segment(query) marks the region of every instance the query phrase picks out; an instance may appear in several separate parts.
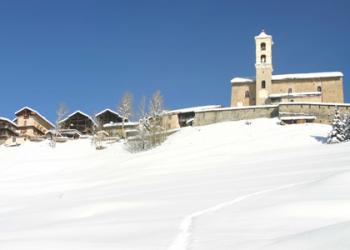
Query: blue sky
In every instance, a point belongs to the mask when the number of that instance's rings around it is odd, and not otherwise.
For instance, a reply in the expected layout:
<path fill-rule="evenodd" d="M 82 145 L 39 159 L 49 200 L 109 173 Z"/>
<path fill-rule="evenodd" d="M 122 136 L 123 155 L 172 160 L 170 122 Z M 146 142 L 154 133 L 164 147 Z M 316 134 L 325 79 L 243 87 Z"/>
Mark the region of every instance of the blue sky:
<path fill-rule="evenodd" d="M 179 108 L 189 106 L 216 104 L 229 105 L 230 97 L 230 79 L 236 76 L 251 76 L 255 75 L 254 62 L 254 37 L 264 28 L 274 39 L 273 58 L 274 74 L 329 71 L 342 71 L 344 75 L 345 99 L 350 102 L 349 76 L 350 40 L 349 26 L 350 22 L 350 1 L 323 0 L 319 1 L 226 1 L 222 0 L 174 1 L 145 1 L 127 0 L 123 1 L 73 0 L 66 1 L 0 0 L 0 82 L 1 86 L 0 115 L 12 118 L 16 110 L 26 105 L 31 106 L 53 121 L 58 104 L 64 101 L 71 111 L 79 109 L 91 114 L 107 107 L 115 108 L 124 92 L 129 91 L 133 93 L 136 104 L 143 95 L 149 96 L 159 88 L 164 96 L 166 108 Z"/>

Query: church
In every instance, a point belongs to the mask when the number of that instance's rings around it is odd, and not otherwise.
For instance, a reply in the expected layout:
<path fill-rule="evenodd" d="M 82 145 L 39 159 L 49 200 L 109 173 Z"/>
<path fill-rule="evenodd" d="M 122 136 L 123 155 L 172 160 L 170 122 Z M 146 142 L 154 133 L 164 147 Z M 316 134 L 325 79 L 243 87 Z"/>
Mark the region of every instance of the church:
<path fill-rule="evenodd" d="M 236 77 L 231 80 L 231 106 L 235 107 L 261 105 L 296 102 L 340 103 L 344 103 L 343 90 L 343 74 L 340 72 L 325 72 L 313 73 L 291 74 L 273 75 L 272 52 L 272 47 L 273 43 L 272 36 L 267 34 L 263 30 L 259 35 L 255 37 L 256 51 L 256 62 L 255 64 L 256 74 L 255 78 L 250 78 Z"/>

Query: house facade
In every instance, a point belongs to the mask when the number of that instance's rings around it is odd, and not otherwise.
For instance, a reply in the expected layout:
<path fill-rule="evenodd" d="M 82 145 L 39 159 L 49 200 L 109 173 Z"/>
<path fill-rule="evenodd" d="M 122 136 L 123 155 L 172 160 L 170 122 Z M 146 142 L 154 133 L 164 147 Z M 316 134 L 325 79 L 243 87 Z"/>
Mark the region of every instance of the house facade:
<path fill-rule="evenodd" d="M 6 118 L 2 117 L 0 117 L 0 144 L 1 144 L 7 141 L 8 139 L 13 138 L 14 138 L 15 141 L 15 138 L 19 135 L 17 131 L 18 129 L 17 124 L 16 124 L 12 121 Z"/>
<path fill-rule="evenodd" d="M 102 126 L 106 124 L 118 123 L 122 123 L 123 119 L 123 117 L 118 113 L 110 109 L 106 109 L 96 114 L 96 119 L 98 124 Z M 124 118 L 124 122 L 128 122 L 128 119 Z"/>
<path fill-rule="evenodd" d="M 344 103 L 343 90 L 343 74 L 340 72 L 329 72 L 311 73 L 293 74 L 273 75 L 272 52 L 273 41 L 271 36 L 262 31 L 259 35 L 255 37 L 256 54 L 255 65 L 256 73 L 255 77 L 236 77 L 231 80 L 231 107 L 275 104 L 287 102 L 313 102 L 336 103 Z"/>
<path fill-rule="evenodd" d="M 72 130 L 76 130 L 85 135 L 86 134 L 92 134 L 94 130 L 95 127 L 97 126 L 94 120 L 88 115 L 83 112 L 78 110 L 69 115 L 64 119 L 60 121 L 59 122 L 60 130 L 68 129 Z"/>
<path fill-rule="evenodd" d="M 18 128 L 19 134 L 20 136 L 28 138 L 32 138 L 41 137 L 45 135 L 47 131 L 54 128 L 55 126 L 47 119 L 37 111 L 29 107 L 24 107 L 15 113 L 16 117 L 15 122 Z"/>

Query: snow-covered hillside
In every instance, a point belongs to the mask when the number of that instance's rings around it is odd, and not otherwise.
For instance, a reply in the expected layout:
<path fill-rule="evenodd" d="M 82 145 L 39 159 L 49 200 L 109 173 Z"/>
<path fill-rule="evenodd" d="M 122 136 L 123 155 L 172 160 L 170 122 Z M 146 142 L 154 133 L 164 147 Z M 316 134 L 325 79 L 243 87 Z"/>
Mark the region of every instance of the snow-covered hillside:
<path fill-rule="evenodd" d="M 173 135 L 161 146 L 150 151 L 136 154 L 127 153 L 120 144 L 115 144 L 103 151 L 95 151 L 87 140 L 76 141 L 58 145 L 55 149 L 48 147 L 47 143 L 28 143 L 16 148 L 0 147 L 0 249 L 23 250 L 110 250 L 185 250 L 294 249 L 350 249 L 350 143 L 327 145 L 322 143 L 330 130 L 330 126 L 313 124 L 303 125 L 279 126 L 275 119 L 259 119 L 246 126 L 245 122 L 229 122 L 202 127 L 186 128 Z"/>

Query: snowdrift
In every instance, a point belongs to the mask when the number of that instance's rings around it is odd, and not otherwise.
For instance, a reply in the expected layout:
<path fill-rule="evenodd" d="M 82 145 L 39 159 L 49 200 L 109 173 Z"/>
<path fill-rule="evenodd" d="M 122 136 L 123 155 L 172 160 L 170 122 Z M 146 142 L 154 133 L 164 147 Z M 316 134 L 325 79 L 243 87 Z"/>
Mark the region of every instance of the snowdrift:
<path fill-rule="evenodd" d="M 134 250 L 167 250 L 285 249 L 350 249 L 350 143 L 328 145 L 323 143 L 331 127 L 325 125 L 311 124 L 280 126 L 275 119 L 256 119 L 249 126 L 244 122 L 229 122 L 200 127 L 186 128 L 173 135 L 161 146 L 150 151 L 134 154 L 125 151 L 122 144 L 115 144 L 102 151 L 95 151 L 88 140 L 75 141 L 57 145 L 55 149 L 50 148 L 47 143 L 28 143 L 16 148 L 0 147 L 0 249 L 22 250 L 54 250 L 58 249 L 73 250 L 107 249 Z"/>

